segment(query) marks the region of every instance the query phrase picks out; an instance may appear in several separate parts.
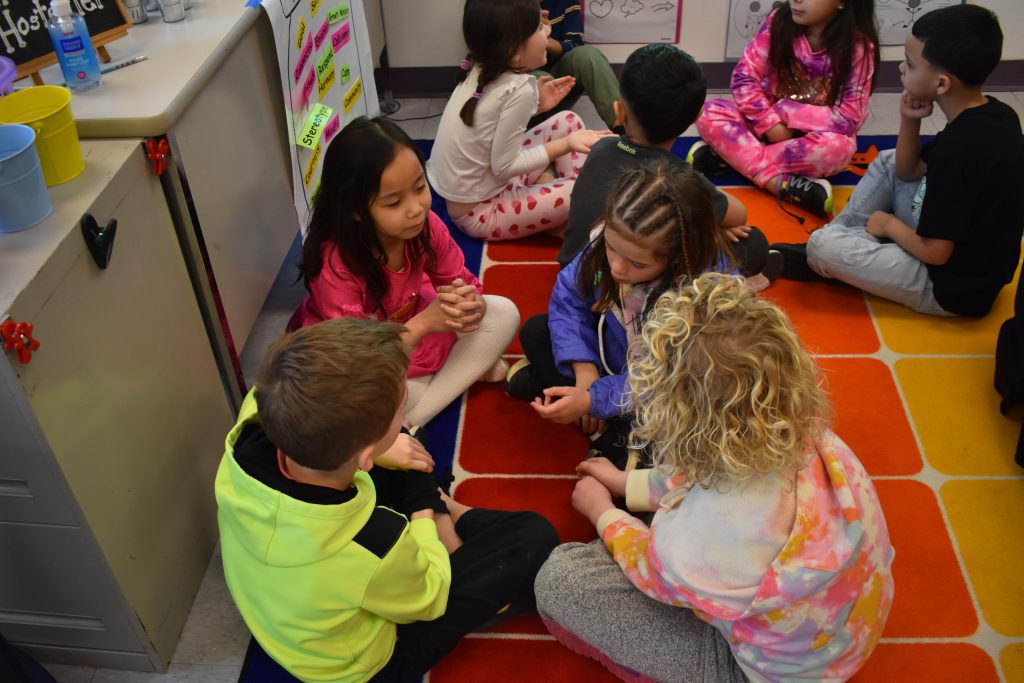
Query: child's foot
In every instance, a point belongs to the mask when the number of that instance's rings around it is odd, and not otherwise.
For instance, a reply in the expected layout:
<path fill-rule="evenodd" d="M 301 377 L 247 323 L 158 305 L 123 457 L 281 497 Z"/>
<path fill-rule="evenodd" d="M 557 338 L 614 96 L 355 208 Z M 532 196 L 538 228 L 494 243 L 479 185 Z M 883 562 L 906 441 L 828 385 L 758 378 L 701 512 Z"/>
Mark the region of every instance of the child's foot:
<path fill-rule="evenodd" d="M 770 249 L 764 266 L 761 272 L 746 279 L 748 289 L 755 293 L 765 290 L 779 277 L 783 270 L 784 266 L 784 257 L 778 250 Z"/>
<path fill-rule="evenodd" d="M 775 243 L 770 245 L 770 251 L 780 254 L 783 262 L 781 272 L 783 278 L 799 281 L 812 282 L 824 282 L 829 280 L 816 272 L 807 264 L 807 243 Z"/>
<path fill-rule="evenodd" d="M 545 171 L 537 179 L 536 184 L 544 184 L 552 182 L 556 179 L 555 175 L 549 172 Z"/>
<path fill-rule="evenodd" d="M 526 401 L 532 401 L 538 394 L 536 383 L 532 367 L 528 359 L 522 358 L 509 368 L 505 380 L 505 393 L 511 397 Z"/>
<path fill-rule="evenodd" d="M 687 155 L 686 160 L 694 169 L 706 176 L 717 176 L 725 174 L 732 170 L 728 163 L 723 160 L 722 157 L 703 141 L 698 141 L 692 145 Z"/>
<path fill-rule="evenodd" d="M 479 378 L 479 381 L 491 383 L 504 380 L 509 371 L 509 367 L 506 361 L 500 358 Z"/>
<path fill-rule="evenodd" d="M 822 217 L 827 217 L 831 215 L 833 210 L 833 193 L 831 184 L 827 180 L 811 178 L 801 175 L 785 174 L 779 177 L 778 194 L 780 199 L 800 207 Z"/>

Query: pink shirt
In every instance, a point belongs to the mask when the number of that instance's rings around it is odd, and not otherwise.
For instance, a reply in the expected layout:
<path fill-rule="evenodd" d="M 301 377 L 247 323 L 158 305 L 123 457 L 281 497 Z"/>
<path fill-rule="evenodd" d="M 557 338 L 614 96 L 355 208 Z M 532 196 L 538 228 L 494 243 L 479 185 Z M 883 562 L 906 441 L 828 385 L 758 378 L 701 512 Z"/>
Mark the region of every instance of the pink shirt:
<path fill-rule="evenodd" d="M 424 261 L 412 262 L 406 246 L 406 267 L 398 273 L 386 268 L 387 290 L 379 308 L 375 309 L 367 291 L 365 279 L 349 270 L 345 265 L 335 244 L 328 241 L 323 247 L 323 267 L 320 273 L 309 285 L 310 292 L 292 318 L 289 327 L 302 327 L 338 317 L 354 317 L 380 319 L 403 324 L 425 309 L 436 296 L 436 288 L 460 278 L 467 284 L 472 284 L 482 294 L 482 286 L 476 276 L 466 269 L 462 252 L 451 236 L 445 224 L 435 213 L 429 212 L 426 229 L 437 259 L 431 268 Z M 413 352 L 407 376 L 416 377 L 435 373 L 441 368 L 456 340 L 455 332 L 430 333 L 422 339 Z"/>

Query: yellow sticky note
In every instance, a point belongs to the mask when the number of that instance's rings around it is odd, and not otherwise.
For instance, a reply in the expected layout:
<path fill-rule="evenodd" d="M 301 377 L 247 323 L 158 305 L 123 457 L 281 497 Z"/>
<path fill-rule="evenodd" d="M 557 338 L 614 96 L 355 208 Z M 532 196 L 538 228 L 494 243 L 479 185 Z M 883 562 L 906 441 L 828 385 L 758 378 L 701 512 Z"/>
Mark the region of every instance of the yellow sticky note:
<path fill-rule="evenodd" d="M 348 83 L 351 77 L 351 69 L 350 65 L 346 63 L 340 66 L 340 78 L 342 84 Z"/>
<path fill-rule="evenodd" d="M 328 77 L 329 73 L 333 78 L 334 68 L 334 53 L 332 49 L 327 48 L 317 61 L 316 67 L 318 82 L 323 84 Z"/>
<path fill-rule="evenodd" d="M 318 95 L 321 100 L 327 91 L 332 87 L 336 80 L 335 70 L 332 65 L 324 79 L 318 82 Z"/>
<path fill-rule="evenodd" d="M 347 3 L 342 3 L 328 10 L 328 19 L 330 24 L 335 24 L 346 19 L 350 14 L 349 4 Z"/>
<path fill-rule="evenodd" d="M 332 108 L 321 103 L 317 103 L 313 107 L 299 136 L 295 144 L 309 149 L 313 149 L 318 146 L 319 139 L 325 126 L 328 122 L 333 112 Z"/>
<path fill-rule="evenodd" d="M 319 144 L 317 144 L 308 162 L 306 168 L 303 178 L 305 186 L 308 188 L 312 180 L 320 158 L 321 152 L 321 148 Z"/>
<path fill-rule="evenodd" d="M 344 112 L 347 114 L 352 108 L 358 100 L 362 93 L 362 89 L 361 78 L 358 78 L 348 92 L 346 94 L 343 101 Z"/>
<path fill-rule="evenodd" d="M 301 50 L 302 48 L 303 39 L 306 33 L 307 25 L 303 17 L 300 17 L 299 23 L 297 29 L 295 45 L 297 50 Z"/>
<path fill-rule="evenodd" d="M 316 178 L 310 188 L 309 195 L 311 199 L 315 197 L 319 189 L 322 176 L 322 174 L 317 174 Z"/>
<path fill-rule="evenodd" d="M 310 0 L 310 5 L 311 15 L 315 17 L 319 7 L 321 4 L 321 0 Z"/>

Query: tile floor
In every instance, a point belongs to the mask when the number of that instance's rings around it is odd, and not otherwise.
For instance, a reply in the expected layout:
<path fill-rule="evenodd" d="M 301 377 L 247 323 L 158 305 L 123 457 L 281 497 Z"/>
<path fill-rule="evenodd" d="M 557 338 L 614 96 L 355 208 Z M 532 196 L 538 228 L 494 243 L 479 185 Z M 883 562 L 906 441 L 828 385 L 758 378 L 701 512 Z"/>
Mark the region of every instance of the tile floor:
<path fill-rule="evenodd" d="M 213 555 L 168 671 L 162 675 L 46 663 L 47 668 L 60 683 L 182 683 L 193 682 L 214 683 L 236 681 L 248 640 L 248 633 L 232 603 L 224 579 L 218 549 Z M 242 367 L 246 377 L 250 377 L 265 347 L 279 335 L 292 312 L 306 292 L 301 284 L 295 284 L 295 264 L 298 254 L 297 242 L 283 267 L 241 355 Z M 401 108 L 391 116 L 414 139 L 434 139 L 445 99 L 401 99 Z M 865 135 L 890 135 L 898 132 L 898 94 L 882 93 L 871 97 L 871 116 L 861 131 Z M 1001 659 L 1006 671 L 1021 671 L 1024 677 L 1024 647 L 1007 648 Z M 604 128 L 591 102 L 585 96 L 573 108 L 591 128 Z M 1024 92 L 1014 93 L 991 93 L 1014 108 L 1024 120 Z M 939 111 L 923 124 L 923 133 L 936 133 L 944 123 Z M 943 497 L 954 500 L 966 494 L 953 487 L 943 491 Z M 997 557 L 986 557 L 983 549 L 977 549 L 978 563 L 1000 562 Z M 981 497 L 996 502 L 1002 499 L 999 491 L 986 491 Z M 909 366 L 897 368 L 897 374 L 912 373 L 917 369 Z M 683 135 L 697 135 L 691 126 Z M 873 300 L 872 306 L 885 305 Z"/>

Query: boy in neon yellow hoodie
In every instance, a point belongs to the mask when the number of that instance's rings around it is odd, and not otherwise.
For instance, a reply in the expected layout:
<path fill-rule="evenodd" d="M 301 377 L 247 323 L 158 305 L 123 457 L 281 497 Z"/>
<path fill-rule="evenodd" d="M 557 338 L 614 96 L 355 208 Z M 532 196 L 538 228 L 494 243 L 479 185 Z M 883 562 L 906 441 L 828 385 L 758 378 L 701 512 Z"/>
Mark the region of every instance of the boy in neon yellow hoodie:
<path fill-rule="evenodd" d="M 533 610 L 533 577 L 559 539 L 550 524 L 541 515 L 472 509 L 441 497 L 430 469 L 430 455 L 407 439 L 393 449 L 400 432 L 408 360 L 399 325 L 347 318 L 323 322 L 288 334 L 268 349 L 255 387 L 244 401 L 237 423 L 229 434 L 215 484 L 225 575 L 230 592 L 245 622 L 263 649 L 294 676 L 309 681 L 402 681 L 418 679 L 465 635 L 497 616 Z M 443 544 L 437 532 L 454 526 Z"/>

